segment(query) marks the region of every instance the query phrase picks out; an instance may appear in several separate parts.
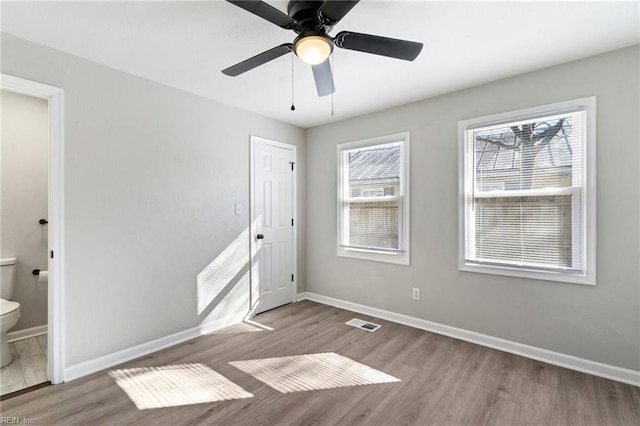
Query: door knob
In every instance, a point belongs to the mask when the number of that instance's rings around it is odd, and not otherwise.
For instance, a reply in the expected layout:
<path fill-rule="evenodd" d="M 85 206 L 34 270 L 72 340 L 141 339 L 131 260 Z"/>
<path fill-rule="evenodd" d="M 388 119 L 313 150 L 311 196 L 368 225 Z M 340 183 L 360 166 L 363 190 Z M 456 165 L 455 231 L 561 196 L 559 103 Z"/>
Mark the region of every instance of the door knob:
<path fill-rule="evenodd" d="M 264 235 L 262 234 L 257 234 L 256 239 L 264 239 Z"/>

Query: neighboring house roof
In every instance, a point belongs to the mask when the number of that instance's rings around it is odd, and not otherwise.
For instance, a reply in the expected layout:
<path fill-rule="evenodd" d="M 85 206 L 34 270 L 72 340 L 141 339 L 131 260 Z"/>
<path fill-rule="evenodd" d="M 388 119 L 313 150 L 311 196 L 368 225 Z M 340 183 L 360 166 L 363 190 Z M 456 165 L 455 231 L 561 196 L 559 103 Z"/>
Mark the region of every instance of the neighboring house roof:
<path fill-rule="evenodd" d="M 496 143 L 477 140 L 476 145 L 476 166 L 478 171 L 484 171 L 520 169 L 520 149 L 515 149 L 517 140 L 513 132 L 507 127 L 503 127 L 486 131 L 484 130 L 477 133 L 478 137 L 494 140 Z M 536 170 L 567 167 L 572 166 L 572 125 L 571 120 L 566 120 L 562 131 L 539 152 L 535 160 L 535 166 Z"/>
<path fill-rule="evenodd" d="M 392 146 L 382 148 L 370 149 L 354 152 L 350 154 L 350 165 L 349 170 L 350 172 L 349 181 L 362 181 L 377 180 L 388 181 L 399 180 L 400 166 L 400 146 Z"/>

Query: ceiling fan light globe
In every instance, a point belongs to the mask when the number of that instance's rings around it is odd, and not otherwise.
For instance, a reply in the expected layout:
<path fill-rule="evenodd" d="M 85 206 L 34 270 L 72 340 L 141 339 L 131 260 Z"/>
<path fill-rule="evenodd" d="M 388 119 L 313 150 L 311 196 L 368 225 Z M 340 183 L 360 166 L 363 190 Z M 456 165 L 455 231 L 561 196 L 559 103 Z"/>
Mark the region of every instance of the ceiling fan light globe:
<path fill-rule="evenodd" d="M 304 62 L 310 65 L 317 65 L 323 62 L 331 55 L 333 48 L 332 42 L 323 36 L 310 35 L 301 38 L 294 43 L 293 49 L 296 55 Z"/>

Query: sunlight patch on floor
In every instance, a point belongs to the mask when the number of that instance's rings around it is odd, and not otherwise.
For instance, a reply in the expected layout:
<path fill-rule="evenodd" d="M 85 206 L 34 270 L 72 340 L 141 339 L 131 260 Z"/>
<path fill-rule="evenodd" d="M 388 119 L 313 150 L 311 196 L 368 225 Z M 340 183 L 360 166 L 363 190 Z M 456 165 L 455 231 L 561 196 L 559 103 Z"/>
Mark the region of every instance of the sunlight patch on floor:
<path fill-rule="evenodd" d="M 245 320 L 244 322 L 246 323 L 262 329 L 266 331 L 274 331 L 275 329 L 269 326 L 262 324 L 259 323 L 255 321 L 249 320 Z"/>
<path fill-rule="evenodd" d="M 402 380 L 335 353 L 319 353 L 273 358 L 230 362 L 230 364 L 283 393 L 335 388 L 351 386 L 398 382 Z"/>
<path fill-rule="evenodd" d="M 217 330 L 208 334 L 212 335 L 225 334 L 243 333 L 252 332 L 273 331 L 274 329 L 270 327 L 248 320 L 244 320 L 246 321 L 239 323 Z"/>
<path fill-rule="evenodd" d="M 187 405 L 253 397 L 253 395 L 202 363 L 197 364 L 183 364 L 153 367 L 134 368 L 110 371 L 109 374 L 129 397 L 139 410 Z"/>

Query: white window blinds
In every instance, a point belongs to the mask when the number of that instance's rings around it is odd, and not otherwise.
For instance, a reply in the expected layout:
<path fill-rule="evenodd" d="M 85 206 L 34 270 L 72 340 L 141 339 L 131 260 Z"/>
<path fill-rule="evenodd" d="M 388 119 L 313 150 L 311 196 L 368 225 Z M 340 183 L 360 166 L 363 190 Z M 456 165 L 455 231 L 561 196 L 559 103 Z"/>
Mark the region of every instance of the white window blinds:
<path fill-rule="evenodd" d="M 404 134 L 338 145 L 339 178 L 338 255 L 395 263 L 408 264 L 408 256 L 407 249 L 408 235 L 407 197 L 405 191 L 407 187 L 406 176 L 406 154 L 408 135 Z"/>
<path fill-rule="evenodd" d="M 384 251 L 401 250 L 400 240 L 401 218 L 400 210 L 402 201 L 400 171 L 402 149 L 399 143 L 353 149 L 343 152 L 343 197 L 346 232 L 343 233 L 342 245 L 346 247 Z"/>
<path fill-rule="evenodd" d="M 564 111 L 556 111 L 525 118 L 488 124 L 479 123 L 467 126 L 464 131 L 464 263 L 470 264 L 552 271 L 584 275 L 586 258 L 584 241 L 586 204 L 585 199 L 585 173 L 586 109 L 573 107 Z"/>

